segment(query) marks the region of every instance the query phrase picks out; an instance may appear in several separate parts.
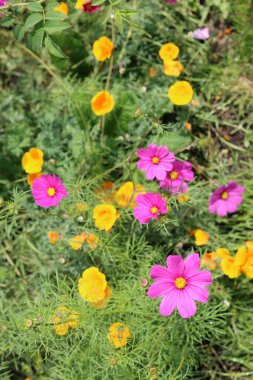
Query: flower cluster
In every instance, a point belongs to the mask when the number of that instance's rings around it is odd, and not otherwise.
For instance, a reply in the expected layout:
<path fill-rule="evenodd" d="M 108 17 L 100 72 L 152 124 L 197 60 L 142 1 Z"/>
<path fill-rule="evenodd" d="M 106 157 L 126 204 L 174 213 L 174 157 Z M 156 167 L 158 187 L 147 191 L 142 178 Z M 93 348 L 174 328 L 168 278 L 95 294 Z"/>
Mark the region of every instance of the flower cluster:
<path fill-rule="evenodd" d="M 170 152 L 167 146 L 163 146 L 159 147 L 155 144 L 151 144 L 146 148 L 142 148 L 138 150 L 138 155 L 139 159 L 137 163 L 137 167 L 145 172 L 147 179 L 151 180 L 155 180 L 160 183 L 161 189 L 166 190 L 172 194 L 177 196 L 181 193 L 187 192 L 188 188 L 187 182 L 193 181 L 194 175 L 190 162 L 183 162 L 176 160 L 173 152 Z M 134 211 L 134 215 L 142 224 L 146 224 L 153 218 L 157 220 L 160 214 L 165 214 L 168 210 L 166 204 L 166 200 L 162 198 L 159 194 L 147 193 L 136 197 L 137 206 Z"/>
<path fill-rule="evenodd" d="M 64 306 L 61 306 L 57 308 L 55 313 L 53 314 L 52 315 L 52 321 L 55 325 L 54 326 L 54 331 L 59 335 L 66 335 L 68 332 L 69 328 L 75 328 L 78 326 L 79 320 L 78 322 L 79 316 L 77 313 L 70 312 L 68 308 Z"/>
<path fill-rule="evenodd" d="M 159 55 L 163 62 L 163 71 L 165 75 L 178 77 L 181 73 L 183 71 L 183 67 L 180 61 L 175 59 L 178 57 L 179 53 L 179 49 L 175 44 L 171 43 L 166 43 L 161 47 L 159 51 Z"/>
<path fill-rule="evenodd" d="M 131 338 L 131 334 L 129 328 L 124 324 L 120 322 L 115 322 L 117 323 L 113 323 L 109 328 L 109 331 L 107 335 L 108 340 L 112 343 L 113 343 L 116 348 L 120 348 L 125 346 L 127 343 L 127 339 Z"/>
<path fill-rule="evenodd" d="M 246 241 L 243 246 L 238 248 L 235 256 L 232 256 L 229 251 L 225 248 L 220 248 L 217 250 L 217 254 L 221 259 L 221 268 L 224 274 L 231 278 L 237 278 L 243 272 L 248 278 L 253 279 L 253 241 Z"/>
<path fill-rule="evenodd" d="M 24 170 L 28 175 L 27 180 L 28 184 L 31 186 L 36 178 L 40 178 L 42 174 L 42 169 L 44 161 L 43 158 L 44 154 L 43 151 L 37 148 L 30 148 L 29 151 L 25 152 L 22 157 L 21 163 Z"/>
<path fill-rule="evenodd" d="M 90 234 L 85 233 L 87 232 L 82 232 L 82 233 L 75 236 L 70 239 L 69 240 L 69 244 L 72 248 L 74 250 L 78 250 L 84 246 L 82 245 L 86 242 L 88 244 L 89 248 L 93 250 L 97 248 L 97 245 L 99 238 L 92 233 Z"/>

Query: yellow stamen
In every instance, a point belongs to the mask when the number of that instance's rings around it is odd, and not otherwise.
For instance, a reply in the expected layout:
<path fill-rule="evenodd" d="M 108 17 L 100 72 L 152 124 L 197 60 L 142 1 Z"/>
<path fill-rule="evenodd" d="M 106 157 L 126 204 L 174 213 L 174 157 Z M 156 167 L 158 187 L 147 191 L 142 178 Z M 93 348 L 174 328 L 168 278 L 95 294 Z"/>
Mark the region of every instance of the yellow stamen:
<path fill-rule="evenodd" d="M 174 282 L 177 289 L 182 289 L 186 286 L 186 282 L 185 278 L 181 277 L 178 278 L 174 281 L 176 282 Z"/>
<path fill-rule="evenodd" d="M 158 210 L 157 207 L 153 207 L 152 206 L 151 211 L 152 214 L 156 214 Z"/>
<path fill-rule="evenodd" d="M 225 200 L 228 199 L 228 193 L 225 191 L 221 194 L 221 198 Z"/>
<path fill-rule="evenodd" d="M 47 191 L 48 196 L 52 197 L 53 196 L 55 195 L 55 189 L 52 187 L 50 187 Z"/>
<path fill-rule="evenodd" d="M 158 164 L 159 162 L 159 158 L 156 156 L 152 158 L 152 162 L 155 164 Z"/>
<path fill-rule="evenodd" d="M 178 178 L 178 173 L 176 171 L 172 171 L 170 174 L 170 178 L 173 180 Z"/>

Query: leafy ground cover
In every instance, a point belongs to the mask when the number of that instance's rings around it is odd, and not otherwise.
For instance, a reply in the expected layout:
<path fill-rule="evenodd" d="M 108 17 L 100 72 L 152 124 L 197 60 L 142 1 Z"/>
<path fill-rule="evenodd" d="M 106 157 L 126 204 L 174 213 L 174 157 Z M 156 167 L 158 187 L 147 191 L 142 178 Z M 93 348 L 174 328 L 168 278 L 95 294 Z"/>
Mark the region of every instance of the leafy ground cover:
<path fill-rule="evenodd" d="M 253 378 L 252 353 L 253 294 L 252 281 L 252 199 L 253 191 L 252 168 L 252 108 L 252 5 L 250 1 L 186 1 L 168 2 L 161 0 L 99 3 L 100 11 L 85 13 L 75 8 L 75 2 L 68 2 L 68 16 L 52 9 L 60 5 L 53 2 L 3 3 L 0 32 L 1 62 L 0 188 L 1 248 L 0 293 L 1 297 L 0 326 L 1 379 L 78 380 L 109 380 L 225 379 L 240 380 Z M 149 274 L 154 265 L 165 265 L 167 257 L 176 255 L 184 257 L 198 251 L 201 261 L 201 270 L 209 270 L 213 278 L 207 303 L 197 302 L 197 313 L 190 318 L 182 318 L 176 310 L 167 318 L 159 313 L 160 300 L 146 295 L 154 281 Z M 178 161 L 191 163 L 195 177 L 189 181 L 186 193 L 161 190 L 157 181 L 148 180 L 144 171 L 137 168 L 138 149 L 147 147 L 151 144 L 168 147 Z M 44 174 L 56 174 L 69 192 L 58 207 L 42 208 L 35 203 L 25 170 L 33 161 L 26 155 L 28 164 L 21 164 L 22 156 L 33 147 L 39 148 L 45 156 L 37 161 Z M 214 190 L 234 180 L 244 188 L 243 201 L 233 213 L 221 216 L 208 212 L 209 199 Z M 144 225 L 135 218 L 136 196 L 140 192 L 159 193 L 166 201 L 168 211 Z M 164 74 L 159 51 L 165 43 L 174 43 L 180 50 L 178 58 L 184 68 L 179 77 Z M 195 94 L 186 105 L 176 106 L 168 97 L 168 88 L 178 81 L 189 81 Z M 91 105 L 92 98 L 101 90 L 107 90 L 113 96 L 115 104 L 107 115 L 98 116 Z M 101 61 L 95 58 L 92 46 L 103 35 L 113 41 L 114 48 L 108 59 Z M 210 37 L 204 40 L 194 39 L 191 32 L 202 26 L 209 27 Z M 94 213 L 97 205 L 110 205 L 104 231 L 102 213 Z M 102 292 L 102 297 L 94 291 L 94 286 Z"/>

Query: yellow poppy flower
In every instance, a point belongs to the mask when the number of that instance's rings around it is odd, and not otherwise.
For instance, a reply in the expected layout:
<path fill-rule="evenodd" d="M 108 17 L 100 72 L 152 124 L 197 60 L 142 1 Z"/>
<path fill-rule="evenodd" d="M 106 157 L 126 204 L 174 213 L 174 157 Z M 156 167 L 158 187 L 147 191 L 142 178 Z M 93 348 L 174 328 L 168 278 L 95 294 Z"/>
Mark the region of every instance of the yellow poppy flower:
<path fill-rule="evenodd" d="M 102 205 L 97 205 L 94 209 L 93 213 L 93 217 L 95 221 L 95 225 L 98 229 L 108 231 L 112 228 L 117 218 L 117 211 L 115 207 L 113 205 L 109 204 L 100 204 Z"/>
<path fill-rule="evenodd" d="M 169 60 L 173 60 L 177 58 L 179 54 L 179 49 L 175 44 L 171 43 L 167 43 L 163 45 L 162 46 L 159 51 L 159 55 L 162 60 L 164 61 Z"/>
<path fill-rule="evenodd" d="M 105 36 L 103 36 L 101 37 L 93 43 L 93 53 L 95 57 L 98 61 L 105 61 L 106 59 L 110 59 L 114 46 L 113 42 L 108 38 Z"/>
<path fill-rule="evenodd" d="M 82 247 L 85 240 L 85 234 L 80 234 L 73 237 L 74 238 L 69 239 L 69 243 L 73 250 L 77 250 L 81 248 Z"/>
<path fill-rule="evenodd" d="M 115 102 L 113 96 L 107 91 L 100 91 L 92 98 L 91 102 L 91 106 L 92 110 L 97 116 L 101 116 L 111 112 L 113 109 L 115 105 Z"/>
<path fill-rule="evenodd" d="M 185 105 L 191 102 L 192 99 L 194 94 L 193 89 L 189 82 L 185 81 L 178 81 L 171 86 L 168 91 L 168 96 L 172 103 L 176 105 L 181 105 L 179 106 Z"/>
<path fill-rule="evenodd" d="M 65 335 L 67 334 L 70 327 L 75 329 L 78 325 L 79 321 L 78 322 L 79 315 L 76 313 L 71 313 L 69 309 L 65 306 L 61 306 L 56 309 L 56 312 L 52 315 L 53 319 L 53 321 L 56 325 L 54 327 L 56 334 L 61 335 Z"/>
<path fill-rule="evenodd" d="M 134 183 L 130 181 L 128 181 L 122 185 L 116 193 L 115 195 L 115 199 L 118 205 L 123 208 L 128 206 L 133 207 L 137 206 L 136 205 L 135 200 L 138 194 L 145 194 L 144 188 L 141 184 L 134 185 Z"/>
<path fill-rule="evenodd" d="M 28 184 L 32 187 L 33 183 L 36 178 L 40 178 L 42 176 L 42 172 L 38 172 L 40 173 L 34 173 L 28 174 L 27 179 Z"/>
<path fill-rule="evenodd" d="M 195 239 L 195 245 L 200 246 L 206 245 L 209 239 L 209 234 L 204 231 L 201 229 L 197 229 L 193 231 L 193 232 Z"/>
<path fill-rule="evenodd" d="M 83 272 L 82 276 L 79 280 L 78 282 L 78 286 L 79 292 L 81 296 L 85 301 L 93 303 L 98 302 L 104 299 L 105 297 L 106 290 L 107 286 L 107 283 L 105 275 L 99 271 L 99 269 L 95 267 L 90 267 Z"/>
<path fill-rule="evenodd" d="M 23 169 L 25 170 L 25 172 L 29 174 L 38 173 L 42 171 L 43 161 L 43 153 L 40 149 L 36 148 L 30 148 L 28 152 L 24 153 L 24 154 L 21 161 Z"/>
<path fill-rule="evenodd" d="M 61 2 L 59 6 L 54 8 L 54 10 L 62 13 L 66 15 L 67 17 L 68 13 L 68 4 L 63 2 Z"/>
<path fill-rule="evenodd" d="M 168 61 L 164 61 L 163 70 L 164 74 L 170 76 L 178 77 L 182 72 L 183 71 L 183 67 L 180 61 L 166 60 Z"/>

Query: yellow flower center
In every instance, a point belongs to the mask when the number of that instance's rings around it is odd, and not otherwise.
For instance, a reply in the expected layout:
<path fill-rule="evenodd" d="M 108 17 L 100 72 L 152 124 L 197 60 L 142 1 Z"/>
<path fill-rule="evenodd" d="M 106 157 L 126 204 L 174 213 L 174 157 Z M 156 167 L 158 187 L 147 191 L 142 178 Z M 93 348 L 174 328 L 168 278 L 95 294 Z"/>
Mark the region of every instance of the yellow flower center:
<path fill-rule="evenodd" d="M 170 178 L 173 180 L 178 178 L 178 173 L 176 171 L 172 171 L 170 174 Z"/>
<path fill-rule="evenodd" d="M 152 214 L 156 214 L 158 210 L 157 207 L 153 207 L 152 206 L 151 211 Z"/>
<path fill-rule="evenodd" d="M 52 187 L 50 187 L 47 191 L 48 196 L 52 197 L 53 196 L 55 195 L 55 189 Z"/>
<path fill-rule="evenodd" d="M 221 194 L 221 198 L 225 200 L 228 199 L 228 193 L 225 191 Z"/>
<path fill-rule="evenodd" d="M 158 164 L 159 162 L 159 158 L 156 156 L 152 158 L 152 162 L 155 164 Z"/>
<path fill-rule="evenodd" d="M 182 289 L 186 286 L 186 282 L 185 278 L 181 277 L 177 278 L 175 281 L 175 285 L 177 289 Z"/>

